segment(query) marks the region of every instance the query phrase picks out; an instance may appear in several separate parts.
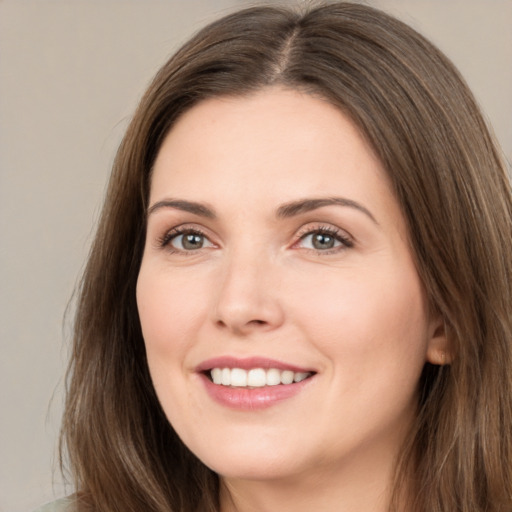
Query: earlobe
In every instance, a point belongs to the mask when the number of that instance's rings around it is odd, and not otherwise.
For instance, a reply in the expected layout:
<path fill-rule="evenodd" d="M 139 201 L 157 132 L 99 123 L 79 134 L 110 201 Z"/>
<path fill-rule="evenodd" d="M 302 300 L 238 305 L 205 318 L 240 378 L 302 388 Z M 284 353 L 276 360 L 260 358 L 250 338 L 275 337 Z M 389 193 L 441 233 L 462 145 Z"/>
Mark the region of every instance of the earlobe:
<path fill-rule="evenodd" d="M 446 325 L 443 319 L 440 316 L 439 318 L 432 327 L 432 331 L 428 344 L 426 356 L 426 361 L 434 365 L 442 366 L 451 364 L 453 361 L 453 351 L 449 339 Z"/>
<path fill-rule="evenodd" d="M 452 357 L 450 353 L 446 351 L 442 350 L 438 350 L 429 348 L 427 352 L 427 362 L 428 362 L 434 365 L 441 366 L 449 365 L 452 361 Z"/>

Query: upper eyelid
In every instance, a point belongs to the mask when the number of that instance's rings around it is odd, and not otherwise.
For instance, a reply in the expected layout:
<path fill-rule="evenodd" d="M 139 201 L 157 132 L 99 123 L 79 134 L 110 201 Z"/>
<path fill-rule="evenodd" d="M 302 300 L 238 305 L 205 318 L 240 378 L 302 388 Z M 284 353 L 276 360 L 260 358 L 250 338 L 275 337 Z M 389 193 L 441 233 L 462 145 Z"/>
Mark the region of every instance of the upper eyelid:
<path fill-rule="evenodd" d="M 335 225 L 328 223 L 320 222 L 316 223 L 308 223 L 297 230 L 295 236 L 299 239 L 304 236 L 311 233 L 322 231 L 327 232 L 333 234 L 338 234 L 344 238 L 349 239 L 353 241 L 354 237 L 346 230 Z"/>
<path fill-rule="evenodd" d="M 180 234 L 187 231 L 199 233 L 207 237 L 211 236 L 208 234 L 209 230 L 202 226 L 192 222 L 184 222 L 167 229 L 163 230 L 165 235 L 172 233 Z"/>

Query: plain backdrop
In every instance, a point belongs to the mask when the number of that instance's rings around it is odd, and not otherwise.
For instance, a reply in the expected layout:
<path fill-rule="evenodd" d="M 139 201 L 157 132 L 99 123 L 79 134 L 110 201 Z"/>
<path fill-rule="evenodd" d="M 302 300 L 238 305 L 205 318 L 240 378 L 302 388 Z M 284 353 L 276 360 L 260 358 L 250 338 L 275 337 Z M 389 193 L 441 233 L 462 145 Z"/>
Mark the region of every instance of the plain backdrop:
<path fill-rule="evenodd" d="M 45 502 L 72 490 L 64 487 L 56 467 L 55 449 L 61 412 L 70 320 L 63 322 L 64 313 L 88 251 L 113 157 L 137 102 L 154 73 L 179 44 L 206 23 L 234 8 L 256 3 L 237 0 L 0 0 L 0 413 L 0 512 L 27 512 Z M 371 0 L 367 2 L 399 16 L 435 42 L 453 60 L 465 76 L 493 126 L 508 159 L 512 162 L 512 0 Z"/>

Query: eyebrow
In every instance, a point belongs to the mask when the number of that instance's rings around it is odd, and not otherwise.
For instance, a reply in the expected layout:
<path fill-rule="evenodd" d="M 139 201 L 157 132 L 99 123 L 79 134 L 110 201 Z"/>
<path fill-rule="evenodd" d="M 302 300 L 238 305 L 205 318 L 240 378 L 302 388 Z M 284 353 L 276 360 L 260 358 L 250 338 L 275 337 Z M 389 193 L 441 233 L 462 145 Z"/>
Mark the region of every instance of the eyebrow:
<path fill-rule="evenodd" d="M 371 212 L 361 204 L 353 200 L 340 197 L 331 197 L 327 198 L 308 198 L 285 203 L 276 210 L 276 216 L 279 218 L 288 218 L 312 211 L 320 208 L 333 205 L 353 208 L 361 212 L 371 219 L 375 224 L 379 225 L 377 221 Z M 178 199 L 168 199 L 157 202 L 149 207 L 147 212 L 148 216 L 158 210 L 164 208 L 172 208 L 187 212 L 203 217 L 211 219 L 217 218 L 215 211 L 203 203 Z"/>
<path fill-rule="evenodd" d="M 212 219 L 217 218 L 214 210 L 206 206 L 205 204 L 186 200 L 173 200 L 170 199 L 157 202 L 148 208 L 147 214 L 148 216 L 159 209 L 166 208 L 172 208 L 191 213 L 200 216 Z"/>
<path fill-rule="evenodd" d="M 327 198 L 309 198 L 290 202 L 285 204 L 278 208 L 277 212 L 277 216 L 281 218 L 286 218 L 298 215 L 324 207 L 334 205 L 353 208 L 361 212 L 371 219 L 375 224 L 379 225 L 377 221 L 371 212 L 361 204 L 353 200 L 341 197 L 331 197 Z"/>

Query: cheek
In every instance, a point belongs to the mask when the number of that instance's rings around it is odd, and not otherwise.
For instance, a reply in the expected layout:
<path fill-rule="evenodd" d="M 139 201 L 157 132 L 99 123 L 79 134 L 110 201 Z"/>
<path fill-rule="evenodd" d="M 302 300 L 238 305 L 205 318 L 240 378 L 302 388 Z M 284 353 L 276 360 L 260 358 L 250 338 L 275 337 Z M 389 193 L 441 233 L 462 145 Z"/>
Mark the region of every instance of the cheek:
<path fill-rule="evenodd" d="M 198 288 L 198 282 L 189 280 L 185 277 L 181 279 L 169 272 L 156 271 L 148 265 L 142 265 L 137 284 L 137 304 L 144 338 L 148 353 L 155 352 L 172 354 L 180 351 L 190 338 L 187 334 L 205 316 L 205 297 Z"/>
<path fill-rule="evenodd" d="M 326 429 L 330 429 L 329 422 L 338 427 L 342 425 L 355 436 L 363 430 L 372 435 L 387 427 L 391 431 L 408 423 L 416 405 L 418 381 L 425 362 L 427 342 L 427 328 L 425 303 L 420 283 L 416 273 L 395 272 L 391 270 L 381 275 L 369 272 L 345 279 L 336 286 L 324 286 L 322 294 L 311 294 L 303 296 L 308 307 L 302 306 L 301 324 L 302 330 L 306 330 L 316 346 L 330 361 L 326 373 L 329 377 L 329 383 L 324 396 L 324 408 L 317 416 L 324 419 Z"/>
<path fill-rule="evenodd" d="M 172 412 L 186 410 L 193 415 L 198 408 L 184 406 L 193 402 L 183 377 L 190 372 L 187 356 L 196 338 L 198 322 L 202 322 L 203 312 L 199 311 L 204 301 L 198 301 L 198 291 L 196 286 L 192 286 L 187 278 L 180 281 L 167 270 L 163 271 L 159 266 L 146 265 L 143 261 L 137 284 L 137 303 L 150 373 L 154 387 L 160 402 L 170 421 L 173 425 L 177 422 L 178 426 L 183 419 L 181 414 L 177 419 L 172 416 Z"/>
<path fill-rule="evenodd" d="M 191 286 L 184 286 L 164 272 L 156 271 L 152 268 L 143 264 L 139 276 L 137 284 L 137 304 L 146 351 L 149 369 L 156 392 L 166 410 L 166 401 L 173 400 L 168 391 L 181 386 L 176 376 L 181 375 L 186 363 L 185 358 L 190 343 L 193 338 L 190 334 L 197 312 L 197 300 L 193 301 Z"/>
<path fill-rule="evenodd" d="M 305 288 L 295 294 L 295 307 L 303 311 L 296 315 L 321 349 L 332 355 L 334 363 L 346 365 L 349 370 L 361 376 L 365 375 L 364 369 L 378 373 L 387 368 L 392 370 L 401 365 L 407 366 L 415 376 L 420 371 L 425 361 L 427 334 L 427 314 L 424 296 L 420 282 L 414 268 L 403 266 L 380 266 L 356 271 L 341 271 L 334 277 L 321 283 L 315 294 Z"/>

